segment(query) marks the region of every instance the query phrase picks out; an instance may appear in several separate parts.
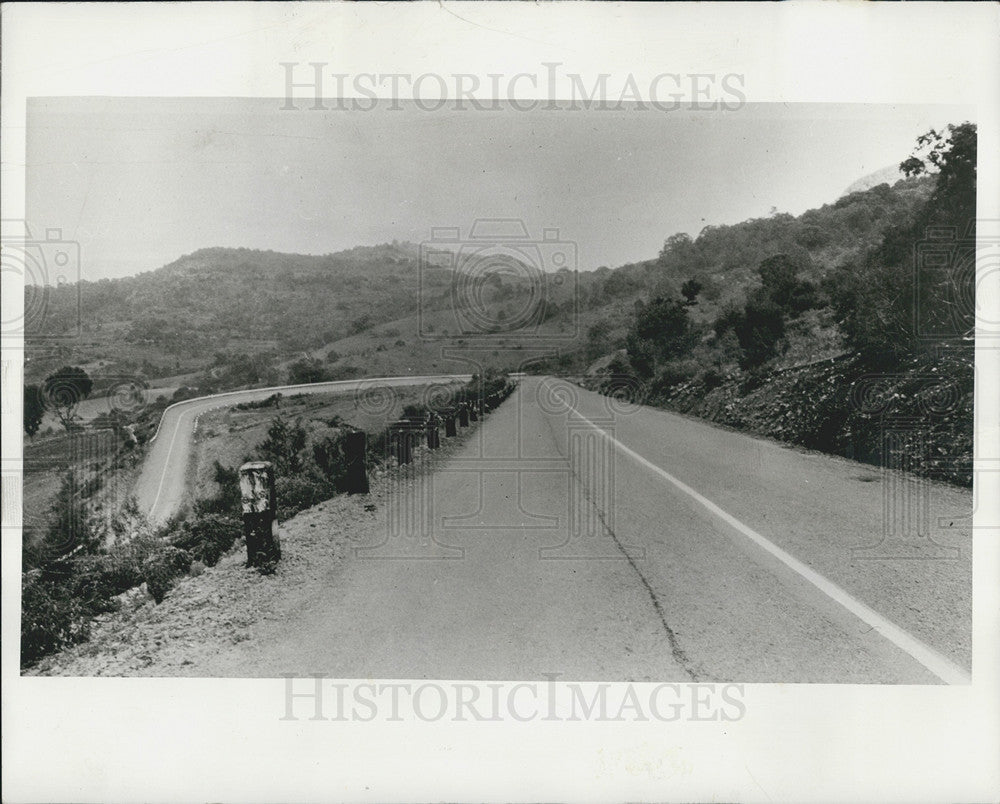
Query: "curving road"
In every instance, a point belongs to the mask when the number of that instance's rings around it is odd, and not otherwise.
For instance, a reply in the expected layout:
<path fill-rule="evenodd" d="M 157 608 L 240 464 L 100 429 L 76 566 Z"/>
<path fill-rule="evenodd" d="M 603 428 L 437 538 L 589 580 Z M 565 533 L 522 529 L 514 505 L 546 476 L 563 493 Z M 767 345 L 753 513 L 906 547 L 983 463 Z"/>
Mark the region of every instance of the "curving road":
<path fill-rule="evenodd" d="M 459 449 L 422 480 L 412 477 L 378 499 L 377 513 L 359 515 L 356 532 L 370 519 L 368 535 L 329 567 L 318 554 L 305 554 L 322 580 L 299 593 L 287 613 L 236 645 L 219 645 L 183 672 L 201 676 L 266 676 L 320 674 L 333 678 L 539 679 L 556 672 L 565 680 L 602 680 L 968 684 L 971 664 L 971 532 L 962 521 L 973 509 L 969 491 L 889 474 L 848 460 L 797 450 L 652 408 L 625 405 L 557 380 L 528 377 Z M 342 515 L 315 510 L 286 524 L 282 540 L 293 558 L 303 533 L 343 532 Z M 914 532 L 895 526 L 923 508 L 931 515 Z"/>
<path fill-rule="evenodd" d="M 447 382 L 469 382 L 472 375 L 434 375 L 376 378 L 285 386 L 229 392 L 191 399 L 176 403 L 165 409 L 134 489 L 141 510 L 146 512 L 152 521 L 163 521 L 176 511 L 184 498 L 186 478 L 190 459 L 192 438 L 198 415 L 210 410 L 246 402 L 263 400 L 276 393 L 323 393 L 338 392 L 349 393 L 369 387 L 400 387 Z"/>

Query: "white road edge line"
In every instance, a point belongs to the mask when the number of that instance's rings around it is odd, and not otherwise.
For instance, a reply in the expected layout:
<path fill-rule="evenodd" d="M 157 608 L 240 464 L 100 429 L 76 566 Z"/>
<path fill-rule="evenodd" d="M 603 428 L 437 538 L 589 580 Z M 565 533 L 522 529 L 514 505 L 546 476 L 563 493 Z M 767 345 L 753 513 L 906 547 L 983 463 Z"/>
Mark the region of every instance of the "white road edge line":
<path fill-rule="evenodd" d="M 881 615 L 820 574 L 779 547 L 725 511 L 692 488 L 623 444 L 584 416 L 564 399 L 563 404 L 584 422 L 613 443 L 617 449 L 661 476 L 791 569 L 909 655 L 940 679 L 949 684 L 971 684 L 972 678 L 967 671 Z"/>

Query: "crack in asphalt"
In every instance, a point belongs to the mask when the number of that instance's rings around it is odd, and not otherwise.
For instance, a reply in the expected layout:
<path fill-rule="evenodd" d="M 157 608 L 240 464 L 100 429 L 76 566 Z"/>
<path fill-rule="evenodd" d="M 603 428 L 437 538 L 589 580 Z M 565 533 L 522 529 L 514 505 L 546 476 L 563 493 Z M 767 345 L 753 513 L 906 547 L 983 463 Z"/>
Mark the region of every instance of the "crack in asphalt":
<path fill-rule="evenodd" d="M 648 580 L 606 520 L 579 473 L 575 470 L 567 456 L 563 456 L 566 460 L 567 466 L 571 475 L 579 485 L 585 498 L 591 505 L 604 530 L 627 561 L 645 589 L 659 620 L 670 646 L 672 658 L 688 676 L 693 683 L 705 679 L 695 669 L 692 661 L 681 646 L 675 632 L 668 622 L 663 606 Z M 557 435 L 550 417 L 546 416 L 546 420 L 554 435 Z"/>
<path fill-rule="evenodd" d="M 585 496 L 594 508 L 596 514 L 604 529 L 611 538 L 618 549 L 626 559 L 644 587 L 656 612 L 668 640 L 673 658 L 689 677 L 694 682 L 702 680 L 694 669 L 693 664 L 681 646 L 675 632 L 667 621 L 665 612 L 662 605 L 648 580 L 645 576 L 612 529 L 607 524 L 603 514 L 591 498 L 584 484 L 580 482 Z M 571 473 L 576 474 L 571 468 Z"/>

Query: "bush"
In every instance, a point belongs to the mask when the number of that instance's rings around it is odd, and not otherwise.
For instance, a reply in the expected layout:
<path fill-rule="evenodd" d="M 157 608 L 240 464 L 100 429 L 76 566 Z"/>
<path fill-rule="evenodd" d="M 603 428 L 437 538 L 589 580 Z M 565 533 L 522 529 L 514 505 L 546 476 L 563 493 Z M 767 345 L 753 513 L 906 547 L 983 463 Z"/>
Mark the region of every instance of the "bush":
<path fill-rule="evenodd" d="M 144 579 L 144 565 L 147 558 L 162 549 L 162 543 L 154 537 L 142 535 L 128 542 L 116 545 L 105 553 L 76 559 L 74 563 L 73 593 L 89 614 L 94 615 L 115 609 L 114 597 L 141 584 Z"/>
<path fill-rule="evenodd" d="M 226 516 L 239 516 L 241 512 L 241 494 L 239 486 L 238 469 L 223 466 L 217 459 L 214 464 L 214 480 L 218 487 L 218 491 L 214 496 L 197 500 L 194 506 L 194 513 L 199 517 L 215 514 Z"/>
<path fill-rule="evenodd" d="M 664 393 L 676 386 L 691 379 L 697 375 L 699 368 L 697 361 L 691 360 L 672 360 L 663 365 L 654 378 L 652 386 L 655 393 Z"/>
<path fill-rule="evenodd" d="M 279 408 L 283 396 L 279 391 L 262 400 L 239 403 L 234 406 L 234 410 L 244 411 L 274 407 Z"/>
<path fill-rule="evenodd" d="M 299 512 L 330 498 L 335 495 L 336 489 L 331 482 L 307 475 L 293 475 L 276 478 L 276 492 L 278 508 L 277 516 L 280 521 L 286 520 Z"/>
<path fill-rule="evenodd" d="M 192 562 L 191 555 L 185 550 L 170 545 L 166 545 L 159 551 L 147 557 L 143 566 L 143 575 L 149 592 L 156 603 L 161 603 L 166 594 L 173 586 L 176 577 L 187 572 Z"/>
<path fill-rule="evenodd" d="M 236 516 L 216 513 L 202 515 L 192 522 L 185 523 L 178 533 L 174 534 L 169 541 L 173 546 L 187 550 L 193 559 L 201 562 L 208 566 L 214 566 L 226 552 L 230 550 L 242 533 L 242 523 Z"/>
<path fill-rule="evenodd" d="M 705 370 L 701 376 L 701 382 L 706 391 L 710 391 L 714 390 L 722 385 L 725 379 L 722 373 L 719 369 L 713 367 Z"/>
<path fill-rule="evenodd" d="M 290 424 L 279 415 L 271 421 L 266 439 L 257 446 L 257 451 L 263 460 L 272 462 L 277 474 L 294 474 L 303 470 L 302 453 L 306 445 L 307 433 L 300 420 Z"/>
<path fill-rule="evenodd" d="M 343 449 L 343 435 L 338 433 L 314 439 L 312 446 L 313 459 L 317 466 L 326 478 L 334 481 L 342 475 L 346 468 L 346 461 Z"/>
<path fill-rule="evenodd" d="M 289 366 L 288 377 L 288 382 L 293 385 L 323 382 L 332 378 L 320 361 L 309 358 L 303 358 L 293 363 Z"/>
<path fill-rule="evenodd" d="M 631 363 L 640 375 L 646 377 L 653 376 L 660 363 L 686 355 L 694 346 L 697 341 L 697 334 L 690 319 L 686 304 L 680 300 L 668 297 L 657 297 L 648 303 L 637 307 L 636 316 L 626 338 L 626 345 Z"/>
<path fill-rule="evenodd" d="M 741 348 L 740 367 L 746 370 L 761 366 L 780 352 L 785 332 L 785 320 L 780 307 L 765 299 L 753 299 L 745 306 L 742 318 L 736 323 L 734 330 Z"/>
<path fill-rule="evenodd" d="M 21 666 L 32 664 L 44 656 L 89 638 L 89 623 L 83 606 L 66 585 L 43 579 L 41 572 L 36 570 L 22 575 Z"/>

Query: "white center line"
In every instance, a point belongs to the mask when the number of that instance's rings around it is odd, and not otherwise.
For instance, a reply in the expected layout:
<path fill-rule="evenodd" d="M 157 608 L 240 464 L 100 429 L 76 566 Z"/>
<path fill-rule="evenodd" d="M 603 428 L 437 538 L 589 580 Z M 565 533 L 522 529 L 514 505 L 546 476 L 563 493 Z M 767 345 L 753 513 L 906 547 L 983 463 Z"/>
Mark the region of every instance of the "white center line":
<path fill-rule="evenodd" d="M 858 600 L 843 589 L 785 551 L 763 536 L 731 515 L 686 484 L 626 446 L 584 416 L 570 404 L 562 400 L 567 409 L 614 444 L 617 449 L 659 475 L 762 548 L 913 658 L 947 684 L 971 684 L 971 676 L 967 671 Z"/>

